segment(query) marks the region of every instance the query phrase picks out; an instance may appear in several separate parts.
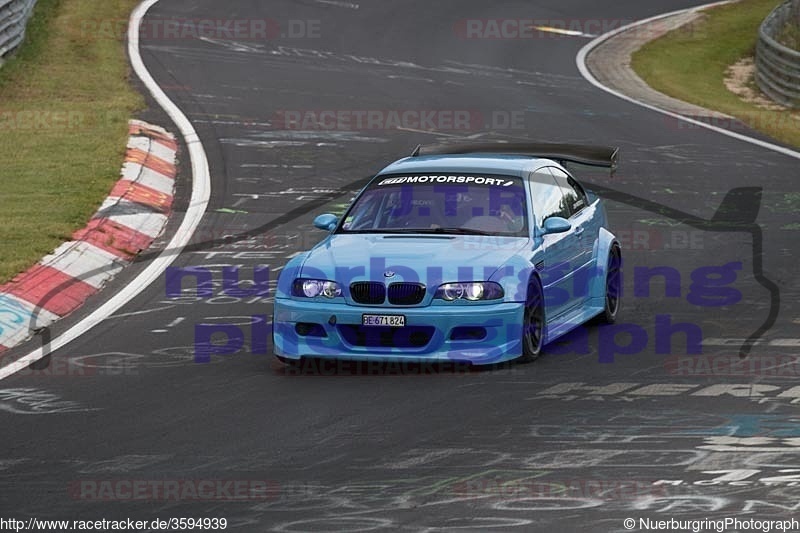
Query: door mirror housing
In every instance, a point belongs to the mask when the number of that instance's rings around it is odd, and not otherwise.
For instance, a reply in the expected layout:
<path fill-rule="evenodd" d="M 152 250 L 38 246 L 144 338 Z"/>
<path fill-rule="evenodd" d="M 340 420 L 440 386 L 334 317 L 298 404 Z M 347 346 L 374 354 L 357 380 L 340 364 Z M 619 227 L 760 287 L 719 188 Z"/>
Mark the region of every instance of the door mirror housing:
<path fill-rule="evenodd" d="M 562 233 L 569 231 L 572 227 L 570 222 L 566 219 L 561 217 L 554 216 L 546 219 L 543 225 L 543 235 L 551 234 Z"/>
<path fill-rule="evenodd" d="M 321 214 L 314 219 L 313 224 L 316 228 L 328 231 L 330 232 L 334 230 L 338 224 L 338 217 L 332 214 Z"/>

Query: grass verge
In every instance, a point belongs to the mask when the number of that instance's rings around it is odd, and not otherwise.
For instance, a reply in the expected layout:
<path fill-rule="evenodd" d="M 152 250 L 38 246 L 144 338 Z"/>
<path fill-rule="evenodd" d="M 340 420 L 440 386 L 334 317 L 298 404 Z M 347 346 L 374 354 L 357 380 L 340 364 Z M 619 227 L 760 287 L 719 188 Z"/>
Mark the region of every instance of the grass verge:
<path fill-rule="evenodd" d="M 129 69 L 123 42 L 124 23 L 138 0 L 39 0 L 29 23 L 25 42 L 17 54 L 0 69 L 0 253 L 0 284 L 29 267 L 64 241 L 93 214 L 118 178 L 127 142 L 127 121 L 143 104 L 143 99 L 129 84 Z M 98 26 L 97 21 L 113 21 L 119 30 L 114 34 L 91 31 Z"/>
<path fill-rule="evenodd" d="M 673 97 L 736 117 L 749 126 L 787 144 L 800 147 L 800 114 L 778 109 L 768 109 L 742 99 L 727 89 L 724 82 L 727 69 L 740 60 L 754 55 L 759 26 L 767 15 L 780 4 L 781 0 L 743 0 L 734 4 L 709 9 L 691 28 L 680 28 L 646 44 L 632 56 L 632 65 L 637 74 L 653 88 Z"/>

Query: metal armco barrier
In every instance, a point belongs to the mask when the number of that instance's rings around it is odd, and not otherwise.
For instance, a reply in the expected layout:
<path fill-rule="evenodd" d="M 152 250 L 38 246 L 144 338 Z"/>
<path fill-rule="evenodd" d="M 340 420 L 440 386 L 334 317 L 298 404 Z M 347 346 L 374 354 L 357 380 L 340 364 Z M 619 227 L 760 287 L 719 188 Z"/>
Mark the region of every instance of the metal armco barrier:
<path fill-rule="evenodd" d="M 777 37 L 790 19 L 800 26 L 800 0 L 789 0 L 770 13 L 760 27 L 756 53 L 756 81 L 761 90 L 776 102 L 793 107 L 800 107 L 800 51 L 794 50 L 778 42 Z"/>
<path fill-rule="evenodd" d="M 33 10 L 36 0 L 0 0 L 0 65 L 7 56 L 20 45 L 24 38 L 26 24 Z"/>

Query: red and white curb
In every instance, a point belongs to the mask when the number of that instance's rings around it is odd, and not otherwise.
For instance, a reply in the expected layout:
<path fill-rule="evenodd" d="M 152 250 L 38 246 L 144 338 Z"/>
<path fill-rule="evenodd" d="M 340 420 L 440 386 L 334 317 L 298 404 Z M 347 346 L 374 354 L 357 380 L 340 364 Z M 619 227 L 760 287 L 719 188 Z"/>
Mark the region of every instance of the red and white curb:
<path fill-rule="evenodd" d="M 34 266 L 5 285 L 0 285 L 0 352 L 25 341 L 38 329 L 50 324 L 81 306 L 87 298 L 97 292 L 140 252 L 148 248 L 165 226 L 172 207 L 176 164 L 177 143 L 172 135 L 162 128 L 132 119 L 130 123 L 130 133 L 122 176 L 85 228 L 74 232 L 72 240 L 64 243 Z"/>

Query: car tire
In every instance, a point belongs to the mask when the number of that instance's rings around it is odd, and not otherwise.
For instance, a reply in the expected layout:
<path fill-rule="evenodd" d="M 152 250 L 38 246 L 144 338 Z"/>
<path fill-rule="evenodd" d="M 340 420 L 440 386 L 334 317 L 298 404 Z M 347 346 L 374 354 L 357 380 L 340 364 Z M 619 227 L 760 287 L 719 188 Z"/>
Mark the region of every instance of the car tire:
<path fill-rule="evenodd" d="M 608 256 L 604 296 L 604 309 L 600 319 L 607 324 L 613 324 L 616 322 L 620 307 L 621 299 L 621 251 L 618 245 L 614 244 L 611 249 Z"/>
<path fill-rule="evenodd" d="M 528 286 L 525 308 L 523 315 L 522 330 L 522 344 L 523 354 L 518 360 L 524 363 L 534 362 L 541 354 L 544 342 L 545 315 L 544 314 L 544 299 L 541 285 L 537 278 L 532 278 Z"/>

